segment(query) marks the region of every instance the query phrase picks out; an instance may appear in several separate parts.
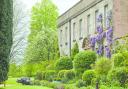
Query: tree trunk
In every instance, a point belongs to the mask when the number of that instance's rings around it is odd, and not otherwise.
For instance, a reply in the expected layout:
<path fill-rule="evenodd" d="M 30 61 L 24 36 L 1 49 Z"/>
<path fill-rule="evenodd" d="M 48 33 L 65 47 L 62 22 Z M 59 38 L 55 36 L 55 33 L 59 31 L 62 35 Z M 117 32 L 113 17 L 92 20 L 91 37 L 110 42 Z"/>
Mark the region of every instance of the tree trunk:
<path fill-rule="evenodd" d="M 12 32 L 13 22 L 12 24 L 13 16 L 13 1 L 11 0 L 1 0 L 0 3 L 0 82 L 2 82 L 6 80 L 7 80 L 8 77 L 7 77 L 9 66 L 9 56 L 12 43 Z"/>

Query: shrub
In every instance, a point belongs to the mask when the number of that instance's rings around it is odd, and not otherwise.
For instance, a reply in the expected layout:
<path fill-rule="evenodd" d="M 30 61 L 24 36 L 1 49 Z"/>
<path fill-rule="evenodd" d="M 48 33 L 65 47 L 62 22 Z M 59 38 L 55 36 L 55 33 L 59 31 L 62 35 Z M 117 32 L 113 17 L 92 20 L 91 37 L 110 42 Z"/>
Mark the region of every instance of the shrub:
<path fill-rule="evenodd" d="M 109 71 L 110 71 L 112 67 L 112 63 L 111 60 L 104 58 L 102 58 L 98 60 L 95 65 L 95 69 L 97 76 L 97 78 L 101 80 L 102 82 L 106 82 L 107 75 Z"/>
<path fill-rule="evenodd" d="M 123 66 L 124 60 L 125 59 L 123 55 L 120 53 L 116 53 L 118 54 L 114 54 L 112 58 L 114 62 L 114 66 L 117 67 Z"/>
<path fill-rule="evenodd" d="M 118 81 L 122 87 L 123 86 L 128 82 L 128 69 L 125 67 L 119 67 L 121 68 L 116 68 L 111 70 L 108 75 L 108 79 L 112 82 L 114 81 Z"/>
<path fill-rule="evenodd" d="M 63 82 L 67 82 L 74 79 L 75 77 L 75 72 L 72 70 L 61 70 L 58 74 L 58 76 L 61 80 Z"/>
<path fill-rule="evenodd" d="M 37 80 L 41 80 L 45 79 L 45 72 L 37 72 L 35 76 L 36 81 Z"/>
<path fill-rule="evenodd" d="M 86 85 L 85 81 L 81 80 L 79 80 L 76 82 L 76 86 L 79 88 L 85 86 L 86 86 Z"/>
<path fill-rule="evenodd" d="M 57 61 L 55 65 L 56 70 L 68 70 L 73 68 L 73 66 L 71 58 L 67 57 L 62 57 L 58 60 Z"/>
<path fill-rule="evenodd" d="M 91 68 L 91 64 L 95 63 L 97 57 L 96 56 L 95 52 L 91 51 L 84 51 L 79 53 L 75 56 L 73 64 L 76 74 L 76 76 L 77 74 L 79 78 L 80 77 L 82 73 L 86 70 Z"/>
<path fill-rule="evenodd" d="M 78 52 L 79 54 L 79 48 L 77 43 L 75 41 L 75 43 L 71 51 L 71 57 L 73 60 L 75 56 Z"/>
<path fill-rule="evenodd" d="M 52 81 L 56 78 L 56 72 L 53 70 L 48 70 L 50 71 L 46 71 L 45 76 L 45 80 Z"/>
<path fill-rule="evenodd" d="M 72 70 L 67 70 L 64 75 L 65 78 L 69 80 L 71 80 L 75 78 L 75 72 Z"/>
<path fill-rule="evenodd" d="M 66 70 L 61 70 L 60 72 L 59 70 L 58 77 L 59 78 L 61 79 L 64 78 L 64 73 L 65 75 Z"/>
<path fill-rule="evenodd" d="M 82 80 L 86 82 L 86 85 L 90 85 L 93 79 L 96 78 L 96 74 L 94 70 L 88 70 L 84 72 L 82 78 Z"/>

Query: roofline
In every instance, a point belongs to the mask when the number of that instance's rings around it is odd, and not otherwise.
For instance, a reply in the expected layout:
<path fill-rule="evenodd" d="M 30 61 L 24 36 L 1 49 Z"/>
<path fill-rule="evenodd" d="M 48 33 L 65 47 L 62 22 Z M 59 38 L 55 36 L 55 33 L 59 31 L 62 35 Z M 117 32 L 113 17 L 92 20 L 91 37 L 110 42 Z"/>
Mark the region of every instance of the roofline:
<path fill-rule="evenodd" d="M 84 0 L 81 0 L 75 4 L 70 8 L 63 13 L 57 18 L 59 18 L 66 14 L 68 12 L 73 8 L 83 1 Z"/>

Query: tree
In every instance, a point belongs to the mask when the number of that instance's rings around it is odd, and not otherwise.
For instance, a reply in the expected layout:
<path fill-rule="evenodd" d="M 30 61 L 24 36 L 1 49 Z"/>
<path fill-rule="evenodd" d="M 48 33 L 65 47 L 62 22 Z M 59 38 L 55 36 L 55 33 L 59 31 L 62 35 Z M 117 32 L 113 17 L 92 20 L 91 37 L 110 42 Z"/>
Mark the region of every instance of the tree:
<path fill-rule="evenodd" d="M 7 77 L 9 65 L 9 56 L 12 43 L 12 27 L 13 25 L 12 20 L 13 14 L 13 10 L 12 5 L 13 7 L 13 1 L 11 0 L 1 0 L 0 3 L 0 82 L 2 82 L 6 80 L 7 80 L 8 77 Z"/>
<path fill-rule="evenodd" d="M 10 60 L 11 60 L 10 63 L 14 63 L 18 64 L 22 62 L 22 60 L 21 60 L 23 57 L 24 51 L 26 47 L 25 43 L 26 44 L 27 44 L 26 41 L 27 36 L 28 32 L 27 33 L 28 22 L 29 18 L 28 17 L 27 11 L 22 8 L 25 7 L 23 3 L 19 0 L 13 0 L 13 33 L 12 31 L 13 42 L 12 49 L 11 47 Z"/>
<path fill-rule="evenodd" d="M 42 0 L 39 4 L 38 2 L 35 6 L 34 5 L 32 9 L 31 24 L 30 28 L 31 30 L 31 34 L 29 36 L 29 41 L 30 43 L 33 39 L 40 31 L 46 29 L 47 27 L 49 31 L 49 29 L 56 30 L 57 24 L 56 25 L 57 21 L 58 13 L 57 8 L 52 2 L 51 0 Z"/>
<path fill-rule="evenodd" d="M 57 30 L 56 32 L 57 26 L 57 21 L 56 23 L 58 15 L 58 14 L 56 6 L 50 1 L 52 0 L 42 0 L 41 2 L 36 4 L 33 8 L 32 10 L 31 23 L 31 32 L 29 36 L 28 45 L 26 53 L 25 60 L 26 61 L 29 63 L 33 62 L 34 63 L 43 61 L 47 60 L 56 59 L 56 58 L 58 55 L 59 50 L 58 47 Z"/>

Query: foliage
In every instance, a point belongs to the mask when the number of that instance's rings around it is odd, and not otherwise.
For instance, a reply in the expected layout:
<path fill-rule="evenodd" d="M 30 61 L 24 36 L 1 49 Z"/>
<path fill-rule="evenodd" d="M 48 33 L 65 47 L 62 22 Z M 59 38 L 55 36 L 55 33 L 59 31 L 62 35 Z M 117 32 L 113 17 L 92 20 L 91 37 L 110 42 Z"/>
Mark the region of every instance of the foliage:
<path fill-rule="evenodd" d="M 43 28 L 49 28 L 55 30 L 56 30 L 57 25 L 56 22 L 58 15 L 57 7 L 55 6 L 51 0 L 42 0 L 42 1 L 38 3 L 34 6 L 33 6 L 32 10 L 31 23 L 31 34 L 29 36 L 29 41 L 32 41 L 35 37 L 42 29 Z"/>
<path fill-rule="evenodd" d="M 55 69 L 58 70 L 65 70 L 72 69 L 73 68 L 73 64 L 71 58 L 69 57 L 61 57 L 60 59 L 56 61 L 55 65 Z"/>
<path fill-rule="evenodd" d="M 120 86 L 125 86 L 125 85 L 128 81 L 128 69 L 125 67 L 118 67 L 120 68 L 115 68 L 110 71 L 108 75 L 108 80 L 109 78 L 110 82 L 113 82 L 118 81 L 120 84 Z"/>
<path fill-rule="evenodd" d="M 86 86 L 86 82 L 80 79 L 80 81 L 79 79 L 76 83 L 76 86 L 79 88 L 85 86 Z"/>
<path fill-rule="evenodd" d="M 88 70 L 84 72 L 82 78 L 82 80 L 86 82 L 86 85 L 90 85 L 93 79 L 96 78 L 96 74 L 94 70 Z"/>
<path fill-rule="evenodd" d="M 72 70 L 61 70 L 60 72 L 59 70 L 58 77 L 61 81 L 65 83 L 74 79 L 75 79 L 75 72 Z"/>
<path fill-rule="evenodd" d="M 41 80 L 45 79 L 45 72 L 37 72 L 35 76 L 35 80 Z"/>
<path fill-rule="evenodd" d="M 57 9 L 55 5 L 53 4 L 51 0 L 42 0 L 41 2 L 36 4 L 32 9 L 31 24 L 31 33 L 29 34 L 28 45 L 26 52 L 25 58 L 25 62 L 30 63 L 40 62 L 48 60 L 53 60 L 58 58 L 59 54 L 58 42 L 57 35 L 57 30 L 56 32 L 57 26 L 57 22 L 56 22 L 58 15 Z"/>
<path fill-rule="evenodd" d="M 56 71 L 52 70 L 48 70 L 47 72 L 46 70 L 45 76 L 45 80 L 52 81 L 57 77 Z"/>
<path fill-rule="evenodd" d="M 114 54 L 112 57 L 113 61 L 114 61 L 114 65 L 115 67 L 119 67 L 124 65 L 124 60 L 125 60 L 124 56 L 120 53 L 116 53 L 118 54 Z"/>
<path fill-rule="evenodd" d="M 12 32 L 13 20 L 12 22 L 13 18 L 12 20 L 13 14 L 13 9 L 12 11 L 13 5 L 12 3 L 14 2 L 11 0 L 3 0 L 1 1 L 0 2 L 0 82 L 2 82 L 6 80 L 7 80 L 8 76 L 7 78 L 9 67 L 9 59 L 10 51 L 12 44 Z"/>
<path fill-rule="evenodd" d="M 64 75 L 65 78 L 69 80 L 71 80 L 75 78 L 75 72 L 72 70 L 67 70 Z"/>
<path fill-rule="evenodd" d="M 73 62 L 73 66 L 75 70 L 76 74 L 76 75 L 80 75 L 82 73 L 86 70 L 91 68 L 91 64 L 94 64 L 96 60 L 97 57 L 96 56 L 95 52 L 91 51 L 85 51 L 78 53 L 75 57 Z"/>
<path fill-rule="evenodd" d="M 77 43 L 75 43 L 71 51 L 71 58 L 74 59 L 74 58 L 77 53 L 79 53 L 79 48 Z"/>
<path fill-rule="evenodd" d="M 95 65 L 95 69 L 97 76 L 97 78 L 103 82 L 106 82 L 107 75 L 110 70 L 111 70 L 112 66 L 112 64 L 111 60 L 104 58 L 102 58 L 98 60 Z"/>
<path fill-rule="evenodd" d="M 8 75 L 12 77 L 21 77 L 25 75 L 24 70 L 24 66 L 22 65 L 16 65 L 15 63 L 11 63 L 13 64 L 10 64 L 9 70 L 9 74 Z"/>

